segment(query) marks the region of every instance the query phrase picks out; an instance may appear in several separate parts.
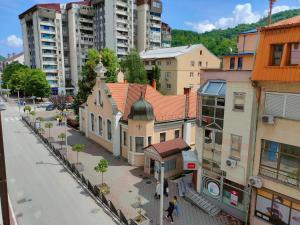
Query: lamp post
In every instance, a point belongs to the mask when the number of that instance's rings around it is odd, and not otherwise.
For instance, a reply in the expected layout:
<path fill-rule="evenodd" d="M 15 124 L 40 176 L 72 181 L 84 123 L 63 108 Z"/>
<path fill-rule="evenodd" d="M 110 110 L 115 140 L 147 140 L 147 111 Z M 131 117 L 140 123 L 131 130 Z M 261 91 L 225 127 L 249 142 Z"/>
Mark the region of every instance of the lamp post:
<path fill-rule="evenodd" d="M 162 162 L 161 165 L 161 172 L 160 181 L 161 179 L 160 184 L 161 184 L 160 189 L 160 225 L 163 225 L 163 214 L 164 210 L 163 207 L 164 191 L 164 162 Z"/>
<path fill-rule="evenodd" d="M 4 152 L 3 137 L 2 126 L 1 115 L 1 111 L 5 110 L 5 104 L 4 107 L 0 107 L 0 189 L 1 207 L 2 211 L 3 225 L 10 225 L 9 205 L 8 200 L 7 181 L 6 174 L 5 157 Z"/>
<path fill-rule="evenodd" d="M 66 111 L 62 114 L 64 114 L 65 120 L 65 141 L 66 153 L 66 157 L 68 160 L 68 148 L 67 133 L 67 118 L 68 112 Z"/>

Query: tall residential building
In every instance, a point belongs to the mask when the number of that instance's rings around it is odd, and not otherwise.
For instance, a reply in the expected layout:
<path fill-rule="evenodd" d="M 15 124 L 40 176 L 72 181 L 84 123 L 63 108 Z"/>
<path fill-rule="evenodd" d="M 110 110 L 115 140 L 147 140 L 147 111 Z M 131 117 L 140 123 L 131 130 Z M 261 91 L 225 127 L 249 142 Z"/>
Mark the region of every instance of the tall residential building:
<path fill-rule="evenodd" d="M 63 45 L 62 22 L 62 17 L 60 4 L 39 4 L 32 7 L 20 15 L 19 17 L 21 21 L 22 29 L 25 60 L 26 65 L 32 68 L 40 68 L 45 72 L 53 94 L 61 93 L 65 93 L 65 79 Z"/>
<path fill-rule="evenodd" d="M 99 51 L 105 48 L 109 48 L 115 51 L 118 57 L 121 57 L 127 55 L 131 48 L 135 48 L 134 37 L 134 0 L 93 0 L 92 3 L 95 10 L 94 25 L 94 32 L 95 30 L 94 39 L 95 46 Z"/>
<path fill-rule="evenodd" d="M 170 26 L 167 24 L 163 22 L 162 21 L 161 28 L 161 47 L 163 48 L 167 48 L 171 47 L 172 36 L 171 35 L 172 30 Z"/>
<path fill-rule="evenodd" d="M 137 48 L 139 51 L 143 51 L 149 49 L 161 48 L 161 20 L 162 8 L 162 4 L 161 0 L 136 0 L 137 8 Z"/>
<path fill-rule="evenodd" d="M 258 112 L 254 163 L 253 176 L 251 183 L 253 188 L 252 191 L 251 212 L 250 216 L 252 225 L 263 225 L 278 224 L 295 225 L 300 224 L 300 118 L 300 37 L 300 15 L 259 29 L 260 37 L 252 79 L 253 84 L 256 89 L 258 106 Z"/>

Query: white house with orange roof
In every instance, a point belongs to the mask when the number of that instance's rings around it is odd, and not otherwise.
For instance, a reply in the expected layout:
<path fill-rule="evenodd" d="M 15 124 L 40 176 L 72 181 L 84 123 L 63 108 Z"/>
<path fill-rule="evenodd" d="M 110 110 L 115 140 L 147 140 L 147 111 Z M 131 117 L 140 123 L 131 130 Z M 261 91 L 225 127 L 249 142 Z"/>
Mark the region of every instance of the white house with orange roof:
<path fill-rule="evenodd" d="M 114 156 L 127 158 L 130 165 L 140 166 L 144 165 L 144 148 L 152 144 L 163 142 L 177 138 L 181 138 L 193 149 L 195 145 L 195 129 L 196 107 L 196 93 L 187 88 L 184 95 L 164 96 L 153 87 L 149 85 L 121 83 L 105 83 L 105 76 L 99 72 L 96 83 L 86 103 L 80 107 L 80 129 L 86 136 L 113 153 Z"/>

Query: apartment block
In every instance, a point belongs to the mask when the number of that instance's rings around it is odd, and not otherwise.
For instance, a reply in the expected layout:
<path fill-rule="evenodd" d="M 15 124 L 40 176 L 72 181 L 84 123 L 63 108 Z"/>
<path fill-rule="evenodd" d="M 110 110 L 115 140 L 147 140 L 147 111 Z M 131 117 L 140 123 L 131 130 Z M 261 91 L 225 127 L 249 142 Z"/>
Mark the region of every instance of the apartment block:
<path fill-rule="evenodd" d="M 159 0 L 137 0 L 136 5 L 137 3 L 137 50 L 142 51 L 149 49 L 161 48 L 161 26 L 162 2 Z"/>
<path fill-rule="evenodd" d="M 26 65 L 32 68 L 40 68 L 45 72 L 53 94 L 64 93 L 65 91 L 65 79 L 64 62 L 63 45 L 62 22 L 62 17 L 60 4 L 38 4 L 27 10 L 19 16 L 22 28 L 25 62 Z"/>
<path fill-rule="evenodd" d="M 92 3 L 95 11 L 94 24 L 94 39 L 95 46 L 99 51 L 105 48 L 109 48 L 115 51 L 118 57 L 122 57 L 128 54 L 131 48 L 135 48 L 134 29 L 134 0 L 93 0 Z"/>
<path fill-rule="evenodd" d="M 300 141 L 299 137 L 300 125 L 300 49 L 300 15 L 259 29 L 260 35 L 260 39 L 257 51 L 256 61 L 253 72 L 252 81 L 257 92 L 258 110 L 254 164 L 253 173 L 253 177 L 251 181 L 252 188 L 251 215 L 250 213 L 251 224 L 259 225 L 280 224 L 296 225 L 300 223 Z"/>
<path fill-rule="evenodd" d="M 172 36 L 171 34 L 172 30 L 170 26 L 166 23 L 162 22 L 161 27 L 161 47 L 163 48 L 167 48 L 171 47 Z"/>
<path fill-rule="evenodd" d="M 201 70 L 208 68 L 215 69 L 219 69 L 221 60 L 207 49 L 206 47 L 201 44 L 197 44 L 199 45 L 184 46 L 169 48 L 163 48 L 151 50 L 146 50 L 140 53 L 140 55 L 144 62 L 148 77 L 150 81 L 154 79 L 153 74 L 153 68 L 156 64 L 160 68 L 161 72 L 160 83 L 161 84 L 160 91 L 164 94 L 170 95 L 183 94 L 184 92 L 184 88 L 191 88 L 195 91 L 199 89 L 200 85 Z"/>

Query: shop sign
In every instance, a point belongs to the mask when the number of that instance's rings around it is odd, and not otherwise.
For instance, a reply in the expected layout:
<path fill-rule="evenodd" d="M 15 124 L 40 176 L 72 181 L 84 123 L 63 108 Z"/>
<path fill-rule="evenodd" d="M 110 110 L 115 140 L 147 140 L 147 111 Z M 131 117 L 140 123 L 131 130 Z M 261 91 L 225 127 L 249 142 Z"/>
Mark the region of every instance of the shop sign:
<path fill-rule="evenodd" d="M 230 202 L 231 205 L 237 206 L 238 202 L 238 193 L 235 191 L 231 191 L 231 195 Z"/>
<path fill-rule="evenodd" d="M 207 188 L 209 193 L 214 196 L 219 196 L 220 192 L 220 189 L 217 183 L 211 181 L 211 182 L 208 183 Z"/>

